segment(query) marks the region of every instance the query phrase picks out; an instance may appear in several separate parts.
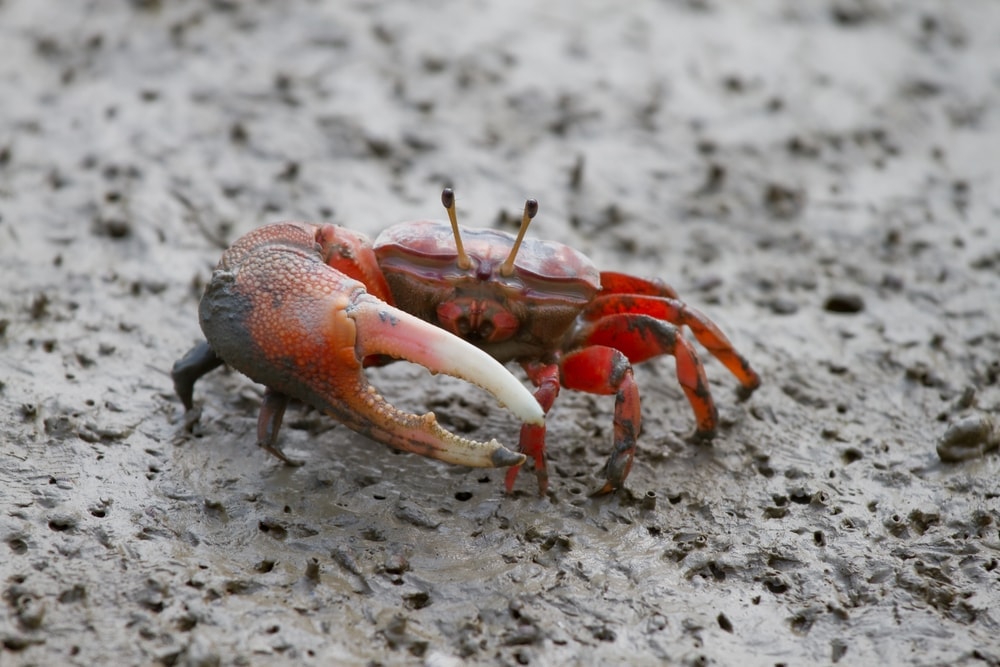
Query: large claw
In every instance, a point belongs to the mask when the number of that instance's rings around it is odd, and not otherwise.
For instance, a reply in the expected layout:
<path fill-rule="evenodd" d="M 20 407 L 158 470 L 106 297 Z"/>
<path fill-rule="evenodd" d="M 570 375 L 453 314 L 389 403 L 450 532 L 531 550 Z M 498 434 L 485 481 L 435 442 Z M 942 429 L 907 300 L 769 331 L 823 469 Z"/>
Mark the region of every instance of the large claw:
<path fill-rule="evenodd" d="M 415 415 L 394 408 L 366 381 L 362 360 L 372 355 L 386 355 L 415 362 L 434 372 L 465 379 L 489 391 L 525 423 L 543 424 L 545 414 L 530 392 L 497 361 L 465 341 L 385 303 L 366 292 L 364 284 L 325 264 L 316 249 L 322 228 L 293 222 L 260 228 L 239 240 L 223 257 L 200 305 L 201 325 L 212 348 L 228 364 L 277 393 L 291 396 L 324 410 L 349 427 L 395 448 L 466 466 L 487 467 L 518 465 L 526 458 L 493 440 L 483 443 L 458 436 L 441 428 L 433 414 Z"/>

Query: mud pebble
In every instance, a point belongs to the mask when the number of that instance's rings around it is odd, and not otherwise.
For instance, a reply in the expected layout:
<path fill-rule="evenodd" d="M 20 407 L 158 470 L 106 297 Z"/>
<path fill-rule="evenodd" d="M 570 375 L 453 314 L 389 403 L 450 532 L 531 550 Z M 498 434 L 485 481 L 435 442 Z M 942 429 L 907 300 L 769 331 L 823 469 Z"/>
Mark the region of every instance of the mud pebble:
<path fill-rule="evenodd" d="M 194 636 L 184 652 L 183 657 L 180 664 L 190 667 L 217 667 L 222 663 L 219 651 L 209 639 L 199 634 Z"/>
<path fill-rule="evenodd" d="M 852 314 L 860 312 L 864 310 L 864 300 L 859 296 L 854 294 L 834 293 L 828 297 L 824 303 L 824 310 L 835 313 L 844 314 Z"/>
<path fill-rule="evenodd" d="M 410 564 L 408 559 L 403 551 L 395 550 L 387 554 L 385 560 L 383 567 L 388 574 L 400 575 L 410 570 Z"/>
<path fill-rule="evenodd" d="M 951 425 L 939 440 L 936 449 L 938 455 L 942 462 L 951 463 L 982 457 L 987 453 L 1000 448 L 1000 433 L 991 418 L 985 415 L 978 415 L 964 418 Z"/>
<path fill-rule="evenodd" d="M 435 529 L 442 523 L 434 519 L 420 508 L 410 503 L 404 503 L 398 504 L 395 514 L 396 518 L 402 521 L 418 527 Z"/>
<path fill-rule="evenodd" d="M 20 591 L 20 587 L 14 586 L 7 590 L 5 594 L 15 613 L 19 624 L 24 630 L 35 630 L 41 627 L 45 614 L 45 605 L 34 594 Z"/>
<path fill-rule="evenodd" d="M 794 301 L 787 298 L 777 297 L 766 303 L 766 305 L 772 313 L 778 315 L 788 315 L 795 314 L 798 310 L 798 304 Z"/>
<path fill-rule="evenodd" d="M 776 218 L 786 220 L 794 218 L 800 214 L 805 205 L 806 195 L 804 191 L 800 189 L 776 183 L 771 183 L 765 189 L 763 200 L 768 211 Z"/>

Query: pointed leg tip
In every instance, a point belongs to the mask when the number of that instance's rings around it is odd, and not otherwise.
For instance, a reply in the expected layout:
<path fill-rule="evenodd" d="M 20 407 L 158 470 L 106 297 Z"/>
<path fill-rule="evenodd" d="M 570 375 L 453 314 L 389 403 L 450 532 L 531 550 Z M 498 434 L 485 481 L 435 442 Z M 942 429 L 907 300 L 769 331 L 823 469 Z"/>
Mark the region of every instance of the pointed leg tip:
<path fill-rule="evenodd" d="M 698 428 L 686 438 L 688 441 L 694 444 L 711 444 L 715 437 L 717 432 L 715 428 Z"/>
<path fill-rule="evenodd" d="M 758 378 L 756 382 L 750 385 L 741 385 L 736 390 L 736 394 L 738 402 L 743 402 L 749 400 L 754 393 L 760 386 L 760 382 Z"/>
<path fill-rule="evenodd" d="M 184 412 L 182 425 L 185 433 L 193 433 L 196 425 L 200 420 L 202 414 L 202 410 L 201 406 L 189 408 Z"/>
<path fill-rule="evenodd" d="M 620 484 L 614 484 L 609 480 L 599 489 L 595 491 L 591 494 L 591 497 L 601 497 L 609 495 L 615 491 L 620 488 Z"/>
<path fill-rule="evenodd" d="M 278 447 L 269 445 L 265 443 L 260 443 L 259 446 L 269 453 L 280 459 L 285 464 L 292 467 L 300 467 L 306 465 L 304 460 L 293 459 L 289 457 Z"/>

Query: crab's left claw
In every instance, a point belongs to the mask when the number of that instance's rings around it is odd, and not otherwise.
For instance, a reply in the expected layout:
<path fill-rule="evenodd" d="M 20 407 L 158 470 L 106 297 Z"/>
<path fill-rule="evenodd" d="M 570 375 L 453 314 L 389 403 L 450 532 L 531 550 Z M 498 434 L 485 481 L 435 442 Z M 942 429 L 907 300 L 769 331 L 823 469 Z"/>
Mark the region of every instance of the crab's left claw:
<path fill-rule="evenodd" d="M 330 230 L 295 222 L 261 228 L 240 239 L 223 257 L 200 304 L 201 325 L 213 350 L 229 365 L 268 387 L 258 432 L 262 445 L 280 455 L 273 445 L 288 395 L 325 411 L 349 427 L 387 445 L 444 461 L 475 467 L 519 466 L 526 458 L 493 440 L 484 443 L 458 436 L 441 428 L 432 412 L 419 416 L 402 411 L 389 404 L 368 382 L 363 369 L 365 359 L 384 355 L 417 363 L 434 372 L 462 378 L 485 388 L 525 423 L 543 424 L 545 414 L 530 392 L 496 360 L 470 344 L 368 294 L 363 283 L 326 264 L 318 250 Z"/>

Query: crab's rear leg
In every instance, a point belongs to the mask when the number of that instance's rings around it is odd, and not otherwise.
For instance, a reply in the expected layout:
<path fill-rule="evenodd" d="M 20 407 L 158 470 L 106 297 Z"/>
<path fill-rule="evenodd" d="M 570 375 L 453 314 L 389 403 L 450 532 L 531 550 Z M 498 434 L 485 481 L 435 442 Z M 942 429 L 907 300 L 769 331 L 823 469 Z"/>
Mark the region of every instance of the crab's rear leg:
<path fill-rule="evenodd" d="M 186 353 L 184 357 L 175 362 L 171 371 L 171 375 L 176 393 L 182 402 L 186 411 L 190 413 L 193 407 L 193 388 L 197 380 L 201 377 L 224 363 L 222 359 L 217 355 L 207 341 L 202 341 Z"/>
<path fill-rule="evenodd" d="M 305 462 L 288 457 L 277 444 L 278 435 L 290 397 L 268 387 L 265 392 L 258 417 L 257 430 L 257 445 L 269 452 L 288 465 L 295 466 L 301 466 Z"/>
<path fill-rule="evenodd" d="M 687 341 L 676 326 L 647 314 L 623 314 L 609 315 L 586 325 L 579 331 L 575 340 L 578 345 L 602 345 L 615 348 L 625 355 L 630 362 L 637 363 L 665 354 L 674 356 L 676 364 L 676 376 L 695 414 L 697 429 L 694 435 L 696 439 L 709 439 L 714 436 L 718 420 L 717 412 L 703 367 L 691 343 Z"/>
<path fill-rule="evenodd" d="M 626 355 L 613 347 L 602 345 L 593 345 L 565 355 L 560 362 L 562 385 L 568 388 L 595 394 L 616 394 L 613 423 L 613 449 L 605 468 L 606 482 L 594 495 L 605 494 L 620 488 L 631 469 L 641 425 L 640 400 L 631 365 Z"/>
<path fill-rule="evenodd" d="M 751 367 L 747 359 L 741 355 L 717 325 L 701 312 L 688 306 L 676 298 L 631 294 L 615 294 L 596 298 L 582 315 L 583 319 L 592 322 L 612 316 L 644 315 L 669 322 L 675 325 L 688 327 L 698 341 L 730 371 L 740 382 L 740 399 L 746 399 L 760 386 L 760 377 Z M 630 359 L 635 363 L 642 361 L 629 354 Z"/>

